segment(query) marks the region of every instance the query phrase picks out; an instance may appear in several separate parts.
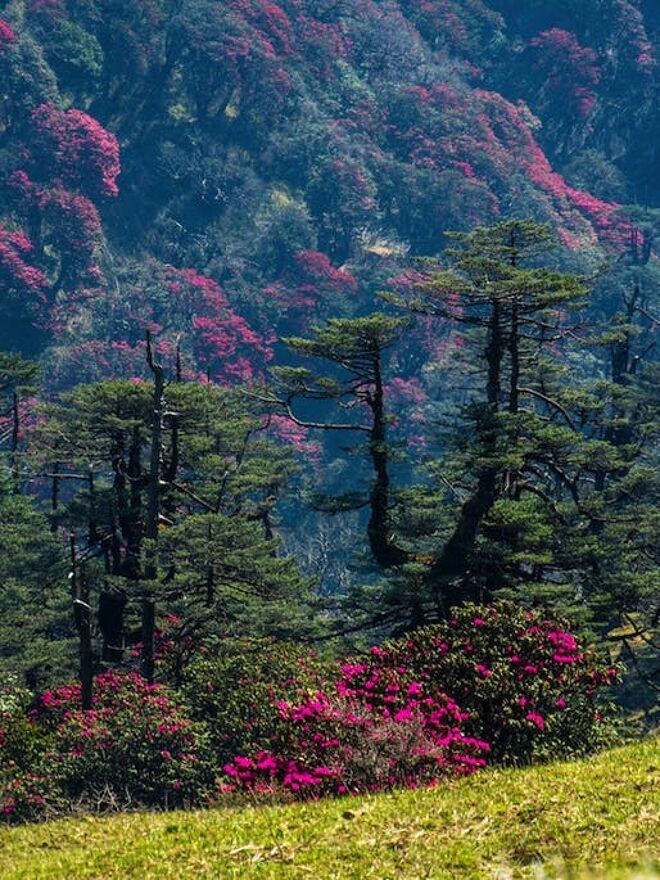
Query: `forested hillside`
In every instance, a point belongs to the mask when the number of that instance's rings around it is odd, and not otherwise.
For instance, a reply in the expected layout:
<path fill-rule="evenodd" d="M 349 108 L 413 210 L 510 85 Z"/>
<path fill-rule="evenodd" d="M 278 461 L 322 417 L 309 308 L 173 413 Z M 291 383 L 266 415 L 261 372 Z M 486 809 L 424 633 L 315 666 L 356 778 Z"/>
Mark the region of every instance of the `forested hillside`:
<path fill-rule="evenodd" d="M 77 761 L 90 743 L 114 742 L 113 762 L 148 780 L 134 797 L 148 803 L 197 801 L 221 768 L 235 787 L 280 783 L 288 790 L 371 790 L 475 770 L 487 759 L 516 762 L 589 749 L 606 740 L 600 691 L 651 724 L 657 695 L 658 549 L 658 231 L 660 224 L 660 8 L 656 0 L 124 0 L 0 0 L 0 671 L 12 673 L 0 710 L 15 719 L 0 736 L 8 757 L 4 812 L 23 817 L 89 793 L 108 768 Z M 127 731 L 142 725 L 159 745 L 147 772 Z M 368 763 L 363 738 L 389 742 L 391 773 Z M 256 644 L 276 652 L 264 666 L 248 659 Z M 436 658 L 433 668 L 419 664 L 419 644 Z M 173 703 L 156 693 L 163 683 L 177 692 Z M 104 783 L 116 793 L 133 785 L 123 779 Z M 145 716 L 120 715 L 139 703 Z"/>
<path fill-rule="evenodd" d="M 14 297 L 13 319 L 22 318 L 25 347 L 47 346 L 51 382 L 106 378 L 118 369 L 143 371 L 141 325 L 151 321 L 162 327 L 162 343 L 182 332 L 189 368 L 222 379 L 258 373 L 270 357 L 275 336 L 329 315 L 350 315 L 373 305 L 372 293 L 407 264 L 409 256 L 438 254 L 444 232 L 515 216 L 551 223 L 568 249 L 593 252 L 599 244 L 619 254 L 630 245 L 631 225 L 620 204 L 657 205 L 657 67 L 653 47 L 659 23 L 655 4 L 620 0 L 518 4 L 495 0 L 431 0 L 423 3 L 329 2 L 200 2 L 96 3 L 35 0 L 3 4 L 2 48 L 3 108 L 2 124 L 3 284 Z M 192 321 L 188 299 L 204 302 Z"/>

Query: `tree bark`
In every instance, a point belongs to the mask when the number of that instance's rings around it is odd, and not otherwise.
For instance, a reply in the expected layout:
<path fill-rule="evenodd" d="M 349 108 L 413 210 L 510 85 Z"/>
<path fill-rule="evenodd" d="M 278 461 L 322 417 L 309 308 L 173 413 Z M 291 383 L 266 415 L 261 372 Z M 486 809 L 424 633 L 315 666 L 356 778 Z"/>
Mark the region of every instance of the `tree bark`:
<path fill-rule="evenodd" d="M 150 462 L 147 491 L 147 512 L 145 530 L 145 539 L 149 542 L 146 550 L 144 571 L 145 579 L 149 582 L 155 581 L 157 576 L 157 547 L 160 505 L 160 468 L 162 445 L 164 402 L 164 372 L 161 364 L 154 359 L 149 332 L 147 338 L 148 363 L 154 377 L 151 435 Z M 155 598 L 152 588 L 148 587 L 143 591 L 142 606 L 142 675 L 149 683 L 153 683 L 155 668 L 154 648 L 155 632 Z"/>
<path fill-rule="evenodd" d="M 71 567 L 71 590 L 74 616 L 79 642 L 79 679 L 81 683 L 81 709 L 86 710 L 92 709 L 93 675 L 93 658 L 91 632 L 91 610 L 89 602 L 89 592 L 84 571 L 78 565 L 75 533 L 69 535 Z"/>
<path fill-rule="evenodd" d="M 380 566 L 387 569 L 403 565 L 407 559 L 407 553 L 396 545 L 390 532 L 389 518 L 390 490 L 383 384 L 379 350 L 374 355 L 374 389 L 370 401 L 373 419 L 369 448 L 375 478 L 370 497 L 370 517 L 367 528 L 368 539 L 373 556 Z"/>
<path fill-rule="evenodd" d="M 445 612 L 462 601 L 480 601 L 482 597 L 478 585 L 446 584 L 449 579 L 457 580 L 466 576 L 480 525 L 497 498 L 498 467 L 493 465 L 483 468 L 478 478 L 476 490 L 462 506 L 454 531 L 430 569 L 428 576 Z M 494 299 L 489 324 L 489 339 L 485 354 L 488 367 L 487 395 L 488 411 L 486 423 L 481 429 L 486 454 L 495 455 L 497 440 L 497 434 L 494 419 L 499 410 L 502 364 L 504 348 L 501 320 L 501 305 Z"/>

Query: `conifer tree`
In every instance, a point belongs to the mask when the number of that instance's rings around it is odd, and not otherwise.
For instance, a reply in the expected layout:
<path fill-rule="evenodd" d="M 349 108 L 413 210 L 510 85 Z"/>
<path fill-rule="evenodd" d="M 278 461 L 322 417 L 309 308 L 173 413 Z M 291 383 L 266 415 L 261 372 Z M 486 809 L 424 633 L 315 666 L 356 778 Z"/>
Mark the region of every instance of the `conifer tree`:
<path fill-rule="evenodd" d="M 288 451 L 263 437 L 267 423 L 246 408 L 245 399 L 238 391 L 195 383 L 158 381 L 158 362 L 154 360 L 156 382 L 122 380 L 83 386 L 62 395 L 60 403 L 43 406 L 43 419 L 34 436 L 31 462 L 34 471 L 58 484 L 54 522 L 74 531 L 86 562 L 92 600 L 97 604 L 94 619 L 103 663 L 127 662 L 126 648 L 141 642 L 142 672 L 150 680 L 154 674 L 154 641 L 166 618 L 178 630 L 181 642 L 236 632 L 290 631 L 309 625 L 309 586 L 290 559 L 280 556 L 272 525 L 272 511 L 281 487 L 293 470 Z M 141 624 L 135 617 L 141 605 Z"/>
<path fill-rule="evenodd" d="M 311 358 L 331 368 L 330 372 L 317 372 L 307 367 L 277 367 L 272 371 L 277 381 L 279 397 L 272 397 L 271 402 L 281 407 L 292 421 L 301 427 L 344 432 L 356 432 L 368 437 L 367 446 L 373 477 L 367 500 L 355 491 L 333 501 L 334 510 L 368 506 L 370 511 L 367 527 L 367 537 L 372 554 L 377 563 L 385 569 L 403 564 L 407 554 L 394 542 L 390 518 L 391 497 L 389 468 L 390 452 L 387 435 L 388 420 L 384 371 L 384 354 L 396 343 L 409 321 L 376 313 L 364 318 L 350 319 L 332 319 L 322 326 L 314 328 L 308 338 L 292 337 L 284 340 L 292 352 L 304 358 Z M 301 401 L 324 401 L 341 414 L 342 420 L 334 421 L 330 413 L 326 421 L 315 421 L 302 418 L 295 412 Z"/>
<path fill-rule="evenodd" d="M 593 333 L 583 319 L 588 294 L 581 279 L 541 267 L 540 258 L 554 245 L 548 229 L 527 221 L 513 221 L 455 236 L 457 246 L 447 251 L 454 267 L 433 271 L 408 302 L 390 296 L 397 304 L 466 327 L 466 361 L 476 369 L 468 403 L 459 410 L 458 445 L 446 436 L 444 454 L 433 463 L 436 473 L 452 463 L 452 445 L 458 457 L 458 482 L 463 498 L 454 515 L 441 550 L 434 552 L 424 579 L 440 604 L 435 613 L 444 613 L 457 601 L 491 599 L 498 591 L 512 591 L 526 601 L 543 600 L 561 604 L 606 625 L 602 604 L 612 589 L 607 580 L 618 579 L 619 591 L 635 608 L 649 591 L 654 523 L 652 478 L 647 465 L 653 422 L 652 398 L 640 389 L 653 380 L 648 369 L 634 382 L 635 352 L 629 347 L 637 332 L 631 324 L 632 300 L 626 318 L 619 315 L 605 337 L 611 345 L 611 382 L 593 381 Z M 612 559 L 626 560 L 626 587 L 603 562 L 606 532 Z M 443 506 L 456 506 L 456 497 L 445 495 Z M 644 569 L 636 589 L 634 570 Z M 630 532 L 631 515 L 638 527 Z"/>

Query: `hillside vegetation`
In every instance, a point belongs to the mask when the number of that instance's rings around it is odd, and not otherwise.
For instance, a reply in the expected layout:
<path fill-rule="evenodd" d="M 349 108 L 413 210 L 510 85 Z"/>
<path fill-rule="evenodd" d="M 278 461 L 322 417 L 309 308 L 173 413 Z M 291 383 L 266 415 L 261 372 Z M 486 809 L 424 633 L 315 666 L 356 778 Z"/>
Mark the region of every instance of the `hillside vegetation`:
<path fill-rule="evenodd" d="M 208 878 L 379 878 L 520 878 L 561 877 L 651 878 L 659 876 L 658 807 L 659 753 L 657 739 L 610 751 L 583 762 L 554 764 L 522 770 L 494 770 L 432 790 L 400 791 L 368 798 L 349 798 L 297 805 L 166 814 L 132 813 L 108 819 L 88 817 L 2 831 L 0 838 L 0 875 L 9 880 L 117 880 L 132 876 L 144 880 L 204 880 Z"/>
<path fill-rule="evenodd" d="M 7 87 L 0 115 L 0 291 L 8 291 L 14 324 L 2 343 L 47 351 L 50 385 L 112 377 L 122 370 L 144 373 L 143 328 L 149 321 L 160 326 L 162 343 L 182 334 L 186 366 L 226 382 L 261 371 L 275 334 L 300 329 L 329 314 L 356 314 L 372 303 L 374 290 L 406 267 L 406 255 L 438 254 L 445 232 L 522 215 L 553 225 L 573 259 L 582 264 L 599 245 L 625 251 L 632 230 L 617 214 L 619 204 L 656 205 L 657 65 L 654 52 L 658 26 L 656 5 L 642 0 L 567 0 L 559 4 L 437 0 L 421 3 L 367 0 L 263 2 L 259 0 L 151 0 L 143 4 L 97 0 L 0 2 L 0 74 Z M 218 315 L 234 311 L 251 325 L 218 326 Z"/>
<path fill-rule="evenodd" d="M 549 762 L 588 757 L 651 729 L 657 716 L 660 495 L 660 353 L 659 0 L 111 0 L 0 0 L 0 824 L 17 825 L 73 816 L 73 823 L 8 833 L 7 868 L 21 876 L 106 877 L 255 875 L 372 876 L 535 876 L 541 871 L 642 870 L 651 857 L 651 744 L 565 768 Z M 226 811 L 161 820 L 137 811 L 203 807 Z M 308 803 L 296 808 L 242 809 L 251 797 Z M 116 824 L 79 819 L 127 809 Z M 333 801 L 369 793 L 368 801 Z"/>

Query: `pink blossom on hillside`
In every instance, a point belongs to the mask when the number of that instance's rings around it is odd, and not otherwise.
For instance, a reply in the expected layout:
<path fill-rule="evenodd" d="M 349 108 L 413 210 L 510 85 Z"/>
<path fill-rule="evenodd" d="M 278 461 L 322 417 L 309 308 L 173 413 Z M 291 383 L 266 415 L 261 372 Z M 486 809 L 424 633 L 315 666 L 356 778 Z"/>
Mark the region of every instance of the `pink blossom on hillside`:
<path fill-rule="evenodd" d="M 357 288 L 357 283 L 354 277 L 348 272 L 335 268 L 326 255 L 317 251 L 305 250 L 297 253 L 295 257 L 296 263 L 302 274 L 312 280 L 322 282 L 331 289 L 340 292 L 355 292 Z"/>
<path fill-rule="evenodd" d="M 555 93 L 558 98 L 572 106 L 584 119 L 589 115 L 595 106 L 597 99 L 594 89 L 600 84 L 601 72 L 598 62 L 598 55 L 593 49 L 581 46 L 573 33 L 558 28 L 554 28 L 541 33 L 530 41 L 530 46 L 537 51 L 535 66 L 546 77 L 545 86 L 548 91 Z"/>
<path fill-rule="evenodd" d="M 92 117 L 79 110 L 61 110 L 53 104 L 43 104 L 34 110 L 32 116 L 35 137 L 34 141 L 36 161 L 60 176 L 69 185 L 79 187 L 90 195 L 114 196 L 118 194 L 117 178 L 120 172 L 119 147 L 117 138 Z"/>
<path fill-rule="evenodd" d="M 342 794 L 348 791 L 380 791 L 399 784 L 413 788 L 436 783 L 439 778 L 450 774 L 465 775 L 485 766 L 489 745 L 482 740 L 464 734 L 460 727 L 469 717 L 445 694 L 428 691 L 421 682 L 407 677 L 406 671 L 388 668 L 388 652 L 382 649 L 372 649 L 369 663 L 343 663 L 336 685 L 337 696 L 321 691 L 307 694 L 300 702 L 275 700 L 279 718 L 280 741 L 275 733 L 273 746 L 286 745 L 280 754 L 270 747 L 253 756 L 238 755 L 223 768 L 234 785 L 249 789 L 266 786 L 266 790 L 282 788 L 300 797 L 317 797 L 322 793 Z"/>
<path fill-rule="evenodd" d="M 468 179 L 473 180 L 477 179 L 477 176 L 470 162 L 466 161 L 454 161 L 454 167 L 458 170 Z"/>
<path fill-rule="evenodd" d="M 26 256 L 34 250 L 33 245 L 24 233 L 20 231 L 10 231 L 0 224 L 0 290 L 8 291 L 35 296 L 40 294 L 47 285 L 47 280 L 42 271 L 26 262 Z"/>
<path fill-rule="evenodd" d="M 17 42 L 17 36 L 9 24 L 1 18 L 0 21 L 0 51 L 6 46 Z"/>
<path fill-rule="evenodd" d="M 272 358 L 271 342 L 257 333 L 244 318 L 233 311 L 223 290 L 214 280 L 192 269 L 179 270 L 167 266 L 166 275 L 168 288 L 175 298 L 175 305 L 189 316 L 194 331 L 193 342 L 195 356 L 200 366 L 207 369 L 215 379 L 245 382 L 256 378 L 264 364 Z"/>
<path fill-rule="evenodd" d="M 309 441 L 309 430 L 292 422 L 289 418 L 281 415 L 274 414 L 269 417 L 268 425 L 270 432 L 280 441 L 291 446 L 298 452 L 305 455 L 306 459 L 312 462 L 320 459 L 322 452 L 322 445 L 317 441 Z"/>

